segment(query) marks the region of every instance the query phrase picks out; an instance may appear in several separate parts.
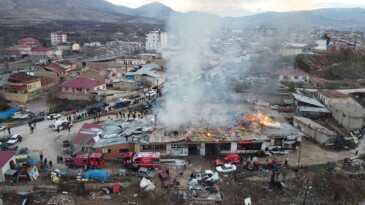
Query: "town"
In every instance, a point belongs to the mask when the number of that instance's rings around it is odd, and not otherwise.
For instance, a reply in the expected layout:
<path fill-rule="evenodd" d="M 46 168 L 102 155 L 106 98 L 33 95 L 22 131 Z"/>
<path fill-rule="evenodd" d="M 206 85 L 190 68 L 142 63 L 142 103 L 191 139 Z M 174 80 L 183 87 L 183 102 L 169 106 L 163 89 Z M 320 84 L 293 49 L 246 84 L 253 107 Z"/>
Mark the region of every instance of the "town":
<path fill-rule="evenodd" d="M 40 37 L 22 32 L 0 49 L 0 199 L 3 204 L 244 204 L 357 204 L 364 199 L 365 129 L 365 71 L 363 65 L 365 53 L 365 32 L 313 27 L 291 31 L 263 25 L 247 28 L 237 26 L 229 27 L 213 23 L 207 25 L 204 19 L 189 17 L 192 23 L 187 26 L 184 17 L 179 16 L 166 27 L 149 28 L 137 34 L 117 31 L 102 34 L 106 38 L 60 27 Z M 98 31 L 106 25 L 100 23 L 96 25 Z"/>

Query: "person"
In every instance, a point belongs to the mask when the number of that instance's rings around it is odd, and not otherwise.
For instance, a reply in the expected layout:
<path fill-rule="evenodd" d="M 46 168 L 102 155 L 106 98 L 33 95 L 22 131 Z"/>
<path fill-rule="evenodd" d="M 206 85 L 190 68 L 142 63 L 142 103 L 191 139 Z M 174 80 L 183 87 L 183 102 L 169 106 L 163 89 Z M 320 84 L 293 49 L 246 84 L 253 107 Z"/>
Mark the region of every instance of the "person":
<path fill-rule="evenodd" d="M 192 172 L 190 176 L 190 178 L 194 178 L 194 173 Z"/>
<path fill-rule="evenodd" d="M 46 165 L 47 167 L 47 161 L 48 161 L 46 157 L 44 160 L 45 167 Z"/>
<path fill-rule="evenodd" d="M 285 167 L 289 166 L 288 165 L 288 158 L 286 158 L 284 162 Z"/>
<path fill-rule="evenodd" d="M 358 150 L 356 150 L 355 153 L 356 157 L 358 154 Z"/>
<path fill-rule="evenodd" d="M 63 158 L 64 157 L 60 156 L 60 161 L 61 165 L 63 162 Z"/>
<path fill-rule="evenodd" d="M 191 162 L 189 158 L 188 160 L 188 164 L 190 167 Z"/>
<path fill-rule="evenodd" d="M 72 125 L 68 125 L 68 130 L 70 133 L 71 126 Z"/>
<path fill-rule="evenodd" d="M 167 167 L 166 170 L 167 175 L 169 175 L 169 169 Z"/>
<path fill-rule="evenodd" d="M 36 123 L 34 123 L 34 129 L 36 129 Z"/>
<path fill-rule="evenodd" d="M 40 153 L 40 161 L 43 161 L 43 155 L 44 154 Z"/>
<path fill-rule="evenodd" d="M 58 125 L 57 127 L 57 131 L 59 134 L 60 129 Z"/>
<path fill-rule="evenodd" d="M 34 127 L 32 125 L 30 128 L 30 133 L 31 135 L 34 131 Z"/>
<path fill-rule="evenodd" d="M 8 130 L 8 134 L 11 135 L 11 131 L 9 126 L 7 129 Z"/>
<path fill-rule="evenodd" d="M 58 154 L 57 157 L 57 163 L 60 163 L 60 158 Z"/>
<path fill-rule="evenodd" d="M 52 167 L 53 162 L 50 160 L 49 163 L 50 167 Z"/>

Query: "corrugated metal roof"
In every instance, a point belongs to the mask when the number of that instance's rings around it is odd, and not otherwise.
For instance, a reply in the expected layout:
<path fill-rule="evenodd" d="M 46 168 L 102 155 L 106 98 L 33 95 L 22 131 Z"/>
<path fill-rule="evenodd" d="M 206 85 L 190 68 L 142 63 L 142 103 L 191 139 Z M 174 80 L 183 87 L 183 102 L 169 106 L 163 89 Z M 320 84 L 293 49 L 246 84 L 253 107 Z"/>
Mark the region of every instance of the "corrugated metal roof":
<path fill-rule="evenodd" d="M 297 100 L 305 103 L 310 104 L 314 106 L 325 108 L 326 107 L 317 100 L 313 98 L 308 97 L 294 93 L 292 93 L 292 96 Z"/>

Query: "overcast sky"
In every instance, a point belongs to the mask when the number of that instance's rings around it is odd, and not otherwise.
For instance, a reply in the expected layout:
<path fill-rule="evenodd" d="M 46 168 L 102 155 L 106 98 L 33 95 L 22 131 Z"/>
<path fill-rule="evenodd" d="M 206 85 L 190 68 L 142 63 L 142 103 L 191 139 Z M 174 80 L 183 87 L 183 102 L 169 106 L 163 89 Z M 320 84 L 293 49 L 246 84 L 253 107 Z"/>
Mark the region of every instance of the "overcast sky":
<path fill-rule="evenodd" d="M 158 1 L 168 6 L 177 11 L 183 12 L 194 11 L 199 11 L 217 14 L 221 16 L 241 16 L 248 15 L 265 11 L 288 11 L 305 10 L 323 8 L 339 8 L 360 7 L 365 8 L 365 0 L 106 0 L 112 3 L 129 7 L 135 8 L 149 3 Z"/>

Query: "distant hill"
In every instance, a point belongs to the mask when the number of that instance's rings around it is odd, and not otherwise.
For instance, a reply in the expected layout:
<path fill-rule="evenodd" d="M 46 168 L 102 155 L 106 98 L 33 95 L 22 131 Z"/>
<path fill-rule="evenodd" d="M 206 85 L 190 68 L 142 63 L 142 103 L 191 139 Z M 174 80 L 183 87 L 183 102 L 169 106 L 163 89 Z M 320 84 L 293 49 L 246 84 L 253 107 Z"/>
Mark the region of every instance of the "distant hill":
<path fill-rule="evenodd" d="M 267 12 L 249 16 L 239 17 L 229 17 L 223 18 L 216 15 L 199 12 L 180 13 L 158 2 L 147 4 L 138 8 L 130 8 L 119 5 L 115 5 L 105 0 L 0 0 L 0 21 L 5 21 L 9 19 L 15 19 L 20 21 L 29 20 L 38 21 L 61 20 L 70 20 L 102 22 L 134 23 L 155 24 L 161 24 L 166 23 L 171 15 L 180 16 L 186 16 L 190 17 L 195 16 L 201 17 L 209 22 L 224 22 L 226 27 L 248 27 L 265 26 L 283 28 L 297 28 L 320 27 L 339 29 L 357 29 L 365 30 L 365 10 L 361 8 L 349 8 L 323 9 L 304 11 L 282 12 Z"/>
<path fill-rule="evenodd" d="M 337 9 L 331 8 L 326 9 L 322 9 L 305 11 L 281 12 L 267 12 L 250 16 L 238 17 L 235 18 L 231 17 L 224 18 L 228 27 L 253 27 L 261 25 L 264 26 L 284 28 L 299 28 L 318 27 L 322 27 L 340 29 L 347 29 L 351 28 L 354 29 L 358 28 L 365 29 L 365 9 L 359 8 L 341 8 Z"/>

